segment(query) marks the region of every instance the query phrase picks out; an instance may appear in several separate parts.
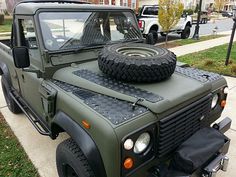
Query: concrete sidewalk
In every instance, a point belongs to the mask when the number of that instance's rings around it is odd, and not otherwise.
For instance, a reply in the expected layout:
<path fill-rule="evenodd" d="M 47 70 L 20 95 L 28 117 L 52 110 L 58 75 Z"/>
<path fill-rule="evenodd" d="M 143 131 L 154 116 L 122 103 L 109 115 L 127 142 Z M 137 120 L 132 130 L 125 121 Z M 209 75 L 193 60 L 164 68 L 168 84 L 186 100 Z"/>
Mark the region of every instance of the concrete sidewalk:
<path fill-rule="evenodd" d="M 41 135 L 35 130 L 31 124 L 23 114 L 19 115 L 15 115 L 10 112 L 7 107 L 0 86 L 0 110 L 13 131 L 17 137 L 24 148 L 29 157 L 35 166 L 38 170 L 41 177 L 57 177 L 57 174 L 55 160 L 55 153 L 57 145 L 66 138 L 69 137 L 65 134 L 63 134 L 58 137 L 57 140 L 52 141 L 49 137 L 45 137 Z M 174 48 L 170 49 L 175 52 L 178 56 L 201 50 L 204 50 L 213 46 L 224 44 L 229 41 L 229 36 L 225 37 L 219 38 L 208 41 L 201 42 L 184 46 Z M 233 122 L 232 129 L 227 132 L 227 134 L 232 140 L 229 155 L 230 159 L 229 170 L 225 173 L 220 171 L 219 177 L 235 177 L 234 171 L 236 168 L 236 131 L 236 122 Z M 228 103 L 223 113 L 222 118 L 225 116 L 228 116 L 232 118 L 236 117 L 235 104 L 236 106 L 236 78 L 226 77 L 230 88 L 228 99 Z"/>
<path fill-rule="evenodd" d="M 187 55 L 185 54 L 193 53 L 201 51 L 218 46 L 229 43 L 230 39 L 230 31 L 226 32 L 219 33 L 222 34 L 228 35 L 227 36 L 214 39 L 208 40 L 206 41 L 198 42 L 191 44 L 180 46 L 168 49 L 171 50 L 173 52 L 178 56 Z M 234 41 L 236 41 L 236 35 L 234 38 Z"/>

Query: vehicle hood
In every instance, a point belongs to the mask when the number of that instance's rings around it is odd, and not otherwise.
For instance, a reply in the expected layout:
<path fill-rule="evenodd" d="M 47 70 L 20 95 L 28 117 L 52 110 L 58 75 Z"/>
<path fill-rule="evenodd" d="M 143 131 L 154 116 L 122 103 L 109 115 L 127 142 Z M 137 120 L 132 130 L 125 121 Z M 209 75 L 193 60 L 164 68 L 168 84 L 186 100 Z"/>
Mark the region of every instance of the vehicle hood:
<path fill-rule="evenodd" d="M 199 96 L 204 95 L 212 89 L 212 85 L 209 81 L 204 83 L 192 78 L 182 74 L 176 72 L 168 79 L 164 81 L 160 82 L 147 84 L 148 83 L 138 84 L 134 84 L 124 83 L 111 79 L 106 76 L 99 70 L 98 66 L 97 61 L 92 61 L 84 64 L 74 65 L 70 67 L 67 67 L 57 70 L 53 76 L 53 79 L 60 81 L 82 88 L 105 95 L 130 102 L 135 103 L 139 97 L 143 99 L 136 104 L 142 105 L 147 108 L 153 112 L 158 114 L 163 112 L 167 110 Z"/>

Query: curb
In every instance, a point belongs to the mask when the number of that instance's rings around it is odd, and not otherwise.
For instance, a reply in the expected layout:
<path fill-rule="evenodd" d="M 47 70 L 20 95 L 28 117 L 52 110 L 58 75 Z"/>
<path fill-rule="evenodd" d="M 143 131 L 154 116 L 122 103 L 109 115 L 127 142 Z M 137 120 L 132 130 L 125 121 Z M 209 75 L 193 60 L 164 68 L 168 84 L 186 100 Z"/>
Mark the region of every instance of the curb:
<path fill-rule="evenodd" d="M 2 32 L 1 34 L 0 32 L 0 37 L 11 36 L 11 32 Z"/>

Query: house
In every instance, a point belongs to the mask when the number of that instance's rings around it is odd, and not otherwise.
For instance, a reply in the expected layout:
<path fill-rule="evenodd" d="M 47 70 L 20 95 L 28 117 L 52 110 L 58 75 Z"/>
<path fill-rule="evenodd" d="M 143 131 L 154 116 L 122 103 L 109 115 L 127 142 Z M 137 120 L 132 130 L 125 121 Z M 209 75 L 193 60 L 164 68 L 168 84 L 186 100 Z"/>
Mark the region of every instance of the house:
<path fill-rule="evenodd" d="M 194 9 L 199 2 L 199 0 L 182 0 L 180 1 L 184 4 L 184 8 L 187 9 Z M 158 0 L 139 0 L 139 6 L 142 7 L 140 6 L 145 5 L 158 4 Z M 202 10 L 205 10 L 212 5 L 213 5 L 214 1 L 215 0 L 202 0 Z M 235 0 L 231 0 L 233 1 Z"/>
<path fill-rule="evenodd" d="M 4 13 L 6 9 L 6 5 L 5 0 L 0 0 L 0 13 Z"/>
<path fill-rule="evenodd" d="M 96 4 L 114 5 L 121 6 L 126 6 L 132 8 L 130 9 L 138 10 L 139 6 L 139 0 L 85 0 L 88 2 Z"/>
<path fill-rule="evenodd" d="M 144 5 L 151 5 L 158 4 L 158 0 L 85 0 L 87 1 L 96 4 L 116 5 L 121 6 L 127 6 L 135 10 L 137 10 Z M 187 9 L 194 9 L 199 2 L 199 0 L 181 0 L 184 5 L 184 8 Z M 202 0 L 202 10 L 206 10 L 207 8 L 212 6 L 214 2 L 214 0 Z M 229 0 L 232 1 L 236 1 L 236 0 Z"/>
<path fill-rule="evenodd" d="M 232 11 L 235 6 L 236 8 L 236 0 L 228 0 L 228 2 L 224 5 L 224 9 L 222 10 L 227 11 Z"/>

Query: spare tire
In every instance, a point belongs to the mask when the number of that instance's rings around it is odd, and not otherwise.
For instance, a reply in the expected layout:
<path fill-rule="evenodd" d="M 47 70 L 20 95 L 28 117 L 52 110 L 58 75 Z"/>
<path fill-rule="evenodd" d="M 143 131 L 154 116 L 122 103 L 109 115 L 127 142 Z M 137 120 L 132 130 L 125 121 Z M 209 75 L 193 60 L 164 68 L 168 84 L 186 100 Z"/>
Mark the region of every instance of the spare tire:
<path fill-rule="evenodd" d="M 111 77 L 115 79 L 130 82 L 155 82 L 163 80 L 168 78 L 172 75 L 175 70 L 176 64 L 176 55 L 170 51 L 166 49 L 153 46 L 145 44 L 137 43 L 120 43 L 122 44 L 117 44 L 106 46 L 103 49 L 100 53 L 98 59 L 98 64 L 101 71 Z"/>

